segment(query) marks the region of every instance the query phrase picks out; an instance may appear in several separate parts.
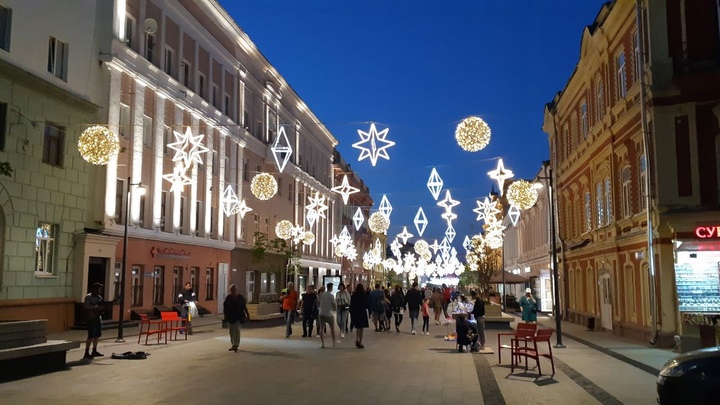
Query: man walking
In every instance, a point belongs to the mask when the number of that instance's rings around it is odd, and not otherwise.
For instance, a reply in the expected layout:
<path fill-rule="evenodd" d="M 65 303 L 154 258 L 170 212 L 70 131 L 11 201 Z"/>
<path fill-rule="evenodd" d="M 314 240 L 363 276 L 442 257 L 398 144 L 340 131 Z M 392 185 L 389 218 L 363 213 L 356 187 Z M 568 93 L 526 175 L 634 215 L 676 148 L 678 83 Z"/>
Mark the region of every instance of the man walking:
<path fill-rule="evenodd" d="M 327 292 L 321 286 L 319 298 L 318 296 L 319 318 L 318 327 L 321 340 L 321 348 L 325 347 L 324 339 L 325 333 L 324 334 L 325 324 L 329 324 L 334 347 L 336 343 L 333 312 L 337 310 L 336 306 L 335 299 L 332 293 L 334 287 L 333 283 L 327 283 Z"/>
<path fill-rule="evenodd" d="M 372 312 L 372 320 L 375 327 L 375 332 L 381 331 L 378 324 L 382 325 L 381 321 L 384 317 L 384 310 L 381 306 L 385 298 L 384 292 L 383 292 L 379 283 L 376 283 L 374 290 L 370 292 L 369 296 L 369 300 L 370 308 Z"/>
<path fill-rule="evenodd" d="M 417 282 L 413 282 L 411 289 L 406 293 L 405 298 L 408 307 L 411 324 L 411 332 L 414 336 L 416 333 L 416 323 L 418 319 L 421 305 L 422 305 L 423 296 L 418 289 L 418 285 Z"/>

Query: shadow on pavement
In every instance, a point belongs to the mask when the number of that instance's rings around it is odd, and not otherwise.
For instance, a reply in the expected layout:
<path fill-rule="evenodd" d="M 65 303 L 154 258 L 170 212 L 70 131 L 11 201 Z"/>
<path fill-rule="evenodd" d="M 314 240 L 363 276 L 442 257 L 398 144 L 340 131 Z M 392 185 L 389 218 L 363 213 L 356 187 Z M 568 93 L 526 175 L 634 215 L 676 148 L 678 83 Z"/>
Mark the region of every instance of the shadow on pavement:
<path fill-rule="evenodd" d="M 302 357 L 298 355 L 274 351 L 262 352 L 248 350 L 238 349 L 238 353 L 245 353 L 253 355 L 262 356 L 274 357 L 291 358 L 298 359 Z"/>

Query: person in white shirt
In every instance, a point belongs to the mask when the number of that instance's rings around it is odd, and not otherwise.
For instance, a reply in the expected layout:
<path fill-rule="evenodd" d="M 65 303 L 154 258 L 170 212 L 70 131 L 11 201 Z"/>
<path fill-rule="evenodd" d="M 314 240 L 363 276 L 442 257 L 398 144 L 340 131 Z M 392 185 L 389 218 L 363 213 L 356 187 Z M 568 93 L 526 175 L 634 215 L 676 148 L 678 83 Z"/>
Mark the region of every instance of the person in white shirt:
<path fill-rule="evenodd" d="M 337 323 L 339 327 L 340 331 L 340 338 L 344 338 L 347 331 L 348 325 L 347 325 L 350 303 L 351 297 L 344 284 L 340 282 L 339 289 L 335 296 L 337 312 Z"/>
<path fill-rule="evenodd" d="M 325 347 L 323 331 L 326 323 L 329 325 L 334 347 L 336 343 L 333 312 L 336 310 L 336 304 L 335 299 L 332 293 L 333 287 L 333 283 L 327 283 L 327 291 L 322 287 L 320 288 L 318 302 L 319 312 L 318 323 L 318 327 L 321 339 L 321 348 Z"/>

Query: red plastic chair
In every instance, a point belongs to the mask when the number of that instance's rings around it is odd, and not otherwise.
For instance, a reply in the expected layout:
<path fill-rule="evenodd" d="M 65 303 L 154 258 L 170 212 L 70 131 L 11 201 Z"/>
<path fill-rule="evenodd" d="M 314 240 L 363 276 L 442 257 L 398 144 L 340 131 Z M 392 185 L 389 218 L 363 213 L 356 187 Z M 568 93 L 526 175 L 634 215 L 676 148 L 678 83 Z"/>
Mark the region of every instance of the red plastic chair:
<path fill-rule="evenodd" d="M 144 334 L 146 336 L 146 340 L 145 345 L 148 345 L 148 340 L 150 335 L 157 335 L 157 343 L 160 344 L 160 339 L 163 334 L 165 337 L 165 343 L 167 343 L 167 334 L 166 321 L 161 319 L 157 320 L 150 319 L 147 314 L 139 314 L 141 320 L 140 327 L 140 331 L 138 337 L 138 344 L 140 344 L 141 338 Z"/>
<path fill-rule="evenodd" d="M 537 335 L 532 337 L 513 339 L 515 342 L 515 347 L 512 353 L 514 358 L 525 357 L 525 369 L 527 372 L 528 366 L 528 358 L 535 359 L 538 370 L 538 374 L 542 375 L 539 358 L 542 357 L 548 358 L 551 362 L 552 368 L 552 375 L 555 374 L 553 354 L 550 339 L 555 329 L 548 328 L 550 329 L 542 329 L 538 330 Z M 538 346 L 538 342 L 547 342 L 548 350 L 547 352 L 540 352 Z M 525 347 L 520 347 L 519 344 L 520 340 L 526 343 Z M 514 371 L 515 362 L 512 362 L 511 367 L 511 372 Z M 532 346 L 527 345 L 532 342 Z"/>
<path fill-rule="evenodd" d="M 498 363 L 501 363 L 501 359 L 502 349 L 509 349 L 512 353 L 515 342 L 515 340 L 530 337 L 534 337 L 536 333 L 537 329 L 537 324 L 523 323 L 519 323 L 514 333 L 498 333 Z M 511 336 L 510 344 L 501 344 L 501 336 Z"/>
<path fill-rule="evenodd" d="M 170 340 L 177 340 L 177 335 L 178 331 L 185 334 L 185 340 L 187 340 L 187 327 L 185 324 L 186 319 L 182 318 L 178 316 L 177 312 L 173 311 L 168 311 L 166 312 L 161 312 L 161 319 L 166 322 L 166 328 L 167 332 L 171 334 Z M 174 331 L 174 337 L 172 334 Z"/>

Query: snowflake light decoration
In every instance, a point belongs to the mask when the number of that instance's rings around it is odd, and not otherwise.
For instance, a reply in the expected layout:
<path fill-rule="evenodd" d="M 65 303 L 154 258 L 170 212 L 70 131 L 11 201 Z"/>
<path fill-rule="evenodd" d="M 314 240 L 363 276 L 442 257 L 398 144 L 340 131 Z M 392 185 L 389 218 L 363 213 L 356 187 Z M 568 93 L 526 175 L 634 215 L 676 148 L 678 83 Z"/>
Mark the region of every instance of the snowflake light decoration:
<path fill-rule="evenodd" d="M 311 202 L 304 208 L 308 211 L 307 216 L 306 214 L 311 227 L 316 219 L 322 218 L 326 218 L 325 211 L 329 208 L 325 203 L 325 195 L 321 196 L 319 192 L 315 192 L 315 197 L 308 196 L 308 200 Z M 314 214 L 311 213 L 314 212 Z"/>
<path fill-rule="evenodd" d="M 428 179 L 427 186 L 431 193 L 434 199 L 436 200 L 438 199 L 444 183 L 442 179 L 437 172 L 436 168 L 433 168 L 431 172 L 430 178 Z"/>
<path fill-rule="evenodd" d="M 489 177 L 497 181 L 499 188 L 501 197 L 503 195 L 504 185 L 505 181 L 510 178 L 514 177 L 514 173 L 510 170 L 505 168 L 502 159 L 498 159 L 498 164 L 496 169 L 488 172 Z"/>
<path fill-rule="evenodd" d="M 372 123 L 369 132 L 365 132 L 361 130 L 357 131 L 362 140 L 351 145 L 355 148 L 360 149 L 361 152 L 358 161 L 363 161 L 366 157 L 370 159 L 372 166 L 376 166 L 377 159 L 381 157 L 387 160 L 390 159 L 386 149 L 396 144 L 395 142 L 386 140 L 389 128 L 384 129 L 378 133 L 374 123 Z M 365 144 L 370 146 L 362 146 Z M 378 146 L 380 144 L 383 146 Z"/>
<path fill-rule="evenodd" d="M 393 209 L 386 195 L 383 195 L 382 200 L 381 198 L 381 203 L 378 209 L 381 212 L 390 220 L 390 216 Z"/>
<path fill-rule="evenodd" d="M 185 169 L 189 169 L 193 163 L 202 164 L 202 160 L 199 155 L 211 151 L 201 143 L 205 135 L 193 135 L 190 127 L 188 126 L 184 134 L 173 130 L 173 134 L 176 140 L 175 142 L 167 144 L 167 147 L 176 151 L 175 156 L 171 159 L 175 162 L 180 161 Z"/>
<path fill-rule="evenodd" d="M 488 125 L 479 117 L 472 116 L 464 119 L 457 127 L 455 133 L 455 137 L 458 144 L 465 150 L 471 152 L 476 152 L 485 148 L 489 143 L 491 135 L 491 131 Z"/>
<path fill-rule="evenodd" d="M 222 207 L 224 214 L 228 217 L 234 214 L 237 204 L 239 204 L 239 199 L 236 194 L 232 186 L 228 185 L 222 195 L 221 200 Z"/>
<path fill-rule="evenodd" d="M 173 170 L 173 174 L 168 174 L 162 175 L 162 178 L 172 183 L 170 190 L 170 192 L 181 191 L 184 187 L 184 186 L 192 184 L 192 180 L 187 176 L 186 172 L 187 172 L 186 168 L 181 165 L 176 165 Z"/>
<path fill-rule="evenodd" d="M 270 149 L 272 153 L 279 171 L 282 173 L 292 154 L 292 148 L 286 134 L 285 127 L 281 125 L 273 143 Z"/>
<path fill-rule="evenodd" d="M 483 220 L 487 223 L 495 219 L 495 217 L 500 211 L 497 207 L 496 202 L 491 200 L 491 199 L 487 197 L 482 202 L 476 201 L 478 207 L 472 211 L 478 213 L 477 221 Z"/>
<path fill-rule="evenodd" d="M 364 216 L 360 207 L 358 207 L 353 217 L 353 222 L 356 230 L 360 230 L 361 227 L 365 220 Z"/>
<path fill-rule="evenodd" d="M 331 190 L 341 195 L 343 199 L 344 204 L 347 205 L 350 194 L 356 193 L 360 191 L 359 189 L 351 186 L 349 184 L 347 175 L 344 175 L 342 182 L 340 186 L 333 187 Z"/>
<path fill-rule="evenodd" d="M 407 226 L 406 228 L 404 225 L 403 230 L 400 234 L 397 235 L 398 238 L 402 239 L 403 245 L 406 244 L 408 239 L 413 237 L 415 235 L 410 234 L 407 230 Z"/>
<path fill-rule="evenodd" d="M 418 233 L 421 238 L 428 224 L 428 220 L 421 206 L 418 210 L 414 219 L 414 223 L 416 227 Z"/>

